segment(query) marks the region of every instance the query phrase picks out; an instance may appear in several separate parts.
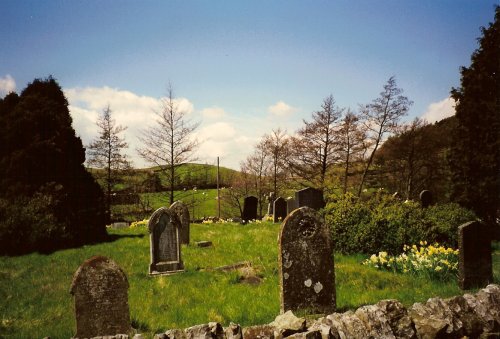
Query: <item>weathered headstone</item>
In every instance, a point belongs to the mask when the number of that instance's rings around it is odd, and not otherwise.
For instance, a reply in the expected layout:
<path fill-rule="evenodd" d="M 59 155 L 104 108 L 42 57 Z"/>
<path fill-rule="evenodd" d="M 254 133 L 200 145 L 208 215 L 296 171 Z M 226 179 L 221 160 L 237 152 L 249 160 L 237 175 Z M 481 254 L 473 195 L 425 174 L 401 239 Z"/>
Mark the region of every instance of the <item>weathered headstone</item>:
<path fill-rule="evenodd" d="M 421 202 L 421 206 L 424 208 L 426 208 L 433 204 L 433 199 L 432 192 L 428 190 L 422 190 L 419 196 Z"/>
<path fill-rule="evenodd" d="M 95 256 L 85 261 L 74 274 L 71 286 L 70 292 L 74 297 L 75 305 L 76 327 L 76 332 L 75 337 L 86 338 L 101 336 L 121 334 L 129 334 L 131 327 L 128 300 L 128 290 L 129 284 L 126 276 L 122 269 L 112 260 L 106 257 L 100 256 Z"/>
<path fill-rule="evenodd" d="M 166 274 L 178 272 L 184 269 L 181 257 L 180 234 L 180 222 L 176 213 L 165 207 L 161 207 L 153 213 L 149 220 L 148 227 L 150 235 L 150 248 L 151 260 L 149 269 L 149 273 L 153 275 L 160 274 Z"/>
<path fill-rule="evenodd" d="M 242 215 L 243 222 L 247 222 L 251 220 L 255 220 L 257 217 L 257 211 L 258 199 L 253 196 L 249 196 L 244 199 L 243 213 L 243 217 Z"/>
<path fill-rule="evenodd" d="M 281 312 L 301 310 L 306 310 L 313 313 L 322 313 L 329 314 L 336 310 L 336 297 L 333 252 L 333 247 L 329 229 L 316 211 L 308 207 L 303 207 L 293 211 L 285 220 L 281 227 L 279 239 L 279 261 Z"/>
<path fill-rule="evenodd" d="M 491 235 L 490 228 L 486 225 L 478 221 L 474 221 L 462 225 L 458 228 L 459 236 L 459 285 L 461 289 L 469 289 L 473 287 L 484 287 L 493 281 L 491 244 Z"/>
<path fill-rule="evenodd" d="M 273 222 L 281 222 L 286 218 L 287 214 L 287 203 L 284 198 L 280 197 L 274 201 L 274 209 Z"/>
<path fill-rule="evenodd" d="M 180 201 L 176 201 L 169 207 L 178 217 L 181 224 L 180 233 L 180 240 L 181 244 L 189 244 L 190 240 L 190 217 L 188 207 Z"/>
<path fill-rule="evenodd" d="M 298 208 L 298 206 L 296 200 L 292 197 L 288 197 L 286 201 L 287 203 L 287 215 L 291 213 L 294 210 Z"/>
<path fill-rule="evenodd" d="M 295 198 L 298 207 L 309 207 L 313 209 L 318 210 L 325 207 L 325 202 L 323 196 L 323 192 L 317 189 L 309 187 L 296 192 L 295 193 Z"/>

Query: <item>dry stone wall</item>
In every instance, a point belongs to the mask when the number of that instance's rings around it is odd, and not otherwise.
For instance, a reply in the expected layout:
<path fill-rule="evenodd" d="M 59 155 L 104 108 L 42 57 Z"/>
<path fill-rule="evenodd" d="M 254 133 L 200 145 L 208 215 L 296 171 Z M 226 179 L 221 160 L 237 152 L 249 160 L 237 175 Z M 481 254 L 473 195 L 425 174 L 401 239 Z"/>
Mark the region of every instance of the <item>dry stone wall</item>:
<path fill-rule="evenodd" d="M 297 317 L 290 311 L 280 315 L 270 324 L 242 328 L 236 324 L 231 324 L 226 328 L 215 322 L 194 326 L 184 329 L 172 329 L 154 336 L 154 339 L 278 339 L 286 338 L 293 339 L 334 339 L 357 338 L 405 338 L 409 339 L 446 338 L 500 338 L 500 286 L 492 284 L 474 294 L 467 294 L 446 299 L 432 298 L 422 303 L 416 303 L 407 308 L 397 300 L 383 300 L 374 305 L 363 306 L 354 311 L 349 311 L 342 313 L 333 313 L 315 320 L 308 320 Z M 110 339 L 144 339 L 143 335 L 137 334 L 133 338 L 123 334 L 114 336 L 96 337 Z"/>

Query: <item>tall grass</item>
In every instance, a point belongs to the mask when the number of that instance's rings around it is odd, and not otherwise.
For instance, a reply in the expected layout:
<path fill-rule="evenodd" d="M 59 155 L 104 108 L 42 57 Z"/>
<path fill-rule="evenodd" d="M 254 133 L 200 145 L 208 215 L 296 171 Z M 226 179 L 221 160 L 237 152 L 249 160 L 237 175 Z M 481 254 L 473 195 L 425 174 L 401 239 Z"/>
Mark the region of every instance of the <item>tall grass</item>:
<path fill-rule="evenodd" d="M 172 276 L 148 277 L 149 253 L 149 237 L 146 228 L 138 228 L 109 231 L 116 241 L 55 252 L 49 255 L 33 254 L 16 257 L 0 257 L 0 337 L 9 338 L 68 338 L 74 335 L 75 325 L 73 298 L 69 293 L 72 276 L 82 262 L 95 254 L 111 257 L 126 272 L 129 282 L 129 303 L 133 326 L 148 335 L 174 328 L 182 328 L 215 320 L 226 325 L 231 321 L 245 326 L 271 322 L 279 312 L 279 284 L 277 258 L 278 254 L 277 239 L 280 225 L 268 223 L 243 225 L 230 224 L 191 224 L 191 245 L 182 247 L 182 257 L 187 271 Z M 339 310 L 354 309 L 362 305 L 375 303 L 381 299 L 395 298 L 407 305 L 435 296 L 446 297 L 462 293 L 455 282 L 441 283 L 405 275 L 379 271 L 361 264 L 365 256 L 339 256 L 335 257 L 337 293 L 337 305 Z M 241 261 L 250 261 L 256 272 L 263 279 L 260 285 L 241 284 L 238 273 L 214 271 L 215 267 L 232 264 Z M 494 254 L 496 282 L 499 283 L 500 251 Z M 197 248 L 194 243 L 202 240 L 211 240 L 214 246 L 207 248 Z"/>

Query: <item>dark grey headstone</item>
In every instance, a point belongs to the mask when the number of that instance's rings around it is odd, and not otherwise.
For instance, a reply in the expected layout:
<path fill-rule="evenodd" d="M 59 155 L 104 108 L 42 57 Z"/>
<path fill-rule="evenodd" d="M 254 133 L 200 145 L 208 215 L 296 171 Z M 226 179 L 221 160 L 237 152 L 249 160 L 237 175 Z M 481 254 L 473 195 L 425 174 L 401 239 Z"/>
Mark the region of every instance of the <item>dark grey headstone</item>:
<path fill-rule="evenodd" d="M 318 210 L 325 207 L 325 202 L 323 196 L 323 191 L 309 187 L 298 191 L 295 194 L 295 198 L 298 207 L 309 207 Z"/>
<path fill-rule="evenodd" d="M 178 217 L 181 224 L 180 233 L 180 240 L 181 244 L 189 244 L 190 240 L 190 217 L 188 207 L 180 201 L 176 201 L 170 206 L 170 210 L 172 210 Z"/>
<path fill-rule="evenodd" d="M 294 210 L 298 208 L 298 206 L 296 200 L 292 197 L 290 197 L 286 199 L 287 205 L 287 215 L 291 213 Z"/>
<path fill-rule="evenodd" d="M 183 263 L 181 257 L 180 234 L 180 222 L 176 213 L 165 207 L 161 207 L 153 213 L 149 221 L 148 226 L 150 234 L 151 261 L 149 269 L 149 274 L 165 274 L 178 272 L 183 270 Z"/>
<path fill-rule="evenodd" d="M 280 197 L 274 201 L 274 211 L 273 220 L 275 223 L 284 221 L 287 215 L 287 204 L 284 198 Z"/>
<path fill-rule="evenodd" d="M 419 198 L 420 196 L 421 206 L 424 208 L 426 208 L 433 204 L 433 196 L 431 191 L 427 190 L 424 190 L 420 193 Z"/>
<path fill-rule="evenodd" d="M 71 286 L 70 292 L 74 297 L 75 305 L 76 327 L 76 332 L 75 337 L 86 338 L 101 336 L 121 334 L 129 334 L 131 327 L 128 300 L 128 281 L 126 275 L 116 263 L 107 257 L 99 256 L 95 256 L 85 261 L 74 274 Z"/>
<path fill-rule="evenodd" d="M 459 236 L 459 285 L 461 289 L 469 289 L 475 287 L 484 287 L 493 282 L 492 262 L 491 241 L 491 229 L 482 223 L 477 221 L 473 221 L 462 225 L 458 228 Z"/>
<path fill-rule="evenodd" d="M 257 211 L 258 199 L 253 196 L 249 196 L 244 199 L 243 216 L 242 215 L 243 222 L 247 222 L 251 220 L 255 220 L 257 217 Z"/>
<path fill-rule="evenodd" d="M 333 252 L 333 248 L 329 229 L 316 211 L 308 207 L 301 207 L 288 215 L 281 227 L 279 239 L 279 256 L 281 312 L 301 310 L 306 310 L 313 313 L 320 313 L 329 314 L 335 311 L 336 305 L 336 297 Z"/>

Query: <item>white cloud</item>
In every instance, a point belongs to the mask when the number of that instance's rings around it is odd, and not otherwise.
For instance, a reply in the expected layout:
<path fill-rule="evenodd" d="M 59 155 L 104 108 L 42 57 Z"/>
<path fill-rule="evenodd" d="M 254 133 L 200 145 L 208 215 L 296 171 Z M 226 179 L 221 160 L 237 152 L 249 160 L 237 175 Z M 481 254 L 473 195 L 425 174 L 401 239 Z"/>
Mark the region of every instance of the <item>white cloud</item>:
<path fill-rule="evenodd" d="M 88 144 L 98 136 L 99 131 L 96 125 L 97 119 L 105 108 L 109 105 L 112 112 L 112 116 L 118 125 L 122 125 L 128 128 L 120 135 L 125 138 L 130 147 L 126 152 L 133 161 L 135 166 L 141 167 L 148 166 L 137 154 L 136 149 L 142 146 L 138 138 L 143 130 L 150 126 L 156 118 L 155 112 L 161 110 L 161 100 L 166 98 L 155 98 L 147 96 L 140 96 L 129 91 L 104 87 L 101 88 L 91 87 L 85 88 L 73 88 L 64 90 L 69 103 L 69 107 L 73 120 L 73 125 L 76 131 L 82 139 L 84 144 Z M 194 112 L 194 106 L 187 98 L 176 98 L 175 101 L 179 109 L 184 111 L 190 114 Z"/>
<path fill-rule="evenodd" d="M 215 119 L 221 118 L 227 115 L 223 108 L 217 107 L 210 107 L 202 110 L 201 113 L 203 116 L 204 117 L 208 118 Z"/>
<path fill-rule="evenodd" d="M 217 141 L 227 141 L 232 140 L 236 133 L 235 129 L 230 123 L 226 122 L 217 122 L 203 127 L 196 133 L 200 141 L 208 140 Z"/>
<path fill-rule="evenodd" d="M 276 116 L 283 117 L 291 115 L 292 113 L 296 111 L 296 109 L 282 101 L 278 101 L 277 103 L 268 107 L 268 112 Z"/>
<path fill-rule="evenodd" d="M 429 123 L 433 123 L 442 120 L 455 114 L 455 100 L 451 98 L 446 98 L 441 101 L 435 103 L 431 103 L 428 107 L 426 111 L 422 116 L 422 119 L 426 119 Z"/>
<path fill-rule="evenodd" d="M 2 98 L 6 95 L 16 90 L 16 83 L 13 77 L 12 76 L 7 74 L 5 77 L 0 77 L 0 98 Z"/>

